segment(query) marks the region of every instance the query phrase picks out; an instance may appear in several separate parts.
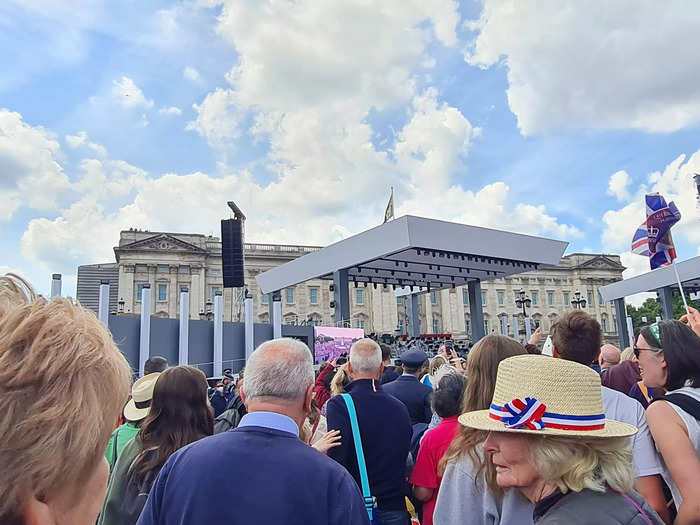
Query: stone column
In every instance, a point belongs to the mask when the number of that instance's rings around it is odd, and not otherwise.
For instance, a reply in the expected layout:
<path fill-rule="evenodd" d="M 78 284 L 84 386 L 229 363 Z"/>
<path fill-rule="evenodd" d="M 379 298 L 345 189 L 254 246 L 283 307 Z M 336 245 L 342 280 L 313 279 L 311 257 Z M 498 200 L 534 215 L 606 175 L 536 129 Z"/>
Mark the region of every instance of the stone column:
<path fill-rule="evenodd" d="M 178 314 L 178 303 L 179 293 L 177 280 L 178 280 L 177 267 L 169 267 L 168 304 L 168 316 L 171 318 L 175 318 Z"/>

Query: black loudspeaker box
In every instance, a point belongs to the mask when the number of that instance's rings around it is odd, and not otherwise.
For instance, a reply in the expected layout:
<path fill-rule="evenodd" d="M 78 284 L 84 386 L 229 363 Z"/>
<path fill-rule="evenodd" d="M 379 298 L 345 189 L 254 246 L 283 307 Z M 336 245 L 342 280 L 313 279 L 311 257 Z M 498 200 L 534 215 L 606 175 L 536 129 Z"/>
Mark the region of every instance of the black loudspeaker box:
<path fill-rule="evenodd" d="M 233 219 L 221 220 L 222 260 L 223 283 L 225 288 L 244 286 L 244 266 L 242 224 L 240 220 Z"/>

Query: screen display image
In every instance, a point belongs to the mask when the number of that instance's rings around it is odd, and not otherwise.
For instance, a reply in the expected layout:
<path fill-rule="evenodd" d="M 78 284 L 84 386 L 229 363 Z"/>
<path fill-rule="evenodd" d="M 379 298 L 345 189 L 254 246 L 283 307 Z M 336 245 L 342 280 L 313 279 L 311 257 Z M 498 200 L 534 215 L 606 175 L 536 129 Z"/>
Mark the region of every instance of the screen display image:
<path fill-rule="evenodd" d="M 364 330 L 357 328 L 343 328 L 316 326 L 314 329 L 314 351 L 315 363 L 318 364 L 324 361 L 330 361 L 344 354 L 348 354 L 352 343 L 364 337 Z"/>

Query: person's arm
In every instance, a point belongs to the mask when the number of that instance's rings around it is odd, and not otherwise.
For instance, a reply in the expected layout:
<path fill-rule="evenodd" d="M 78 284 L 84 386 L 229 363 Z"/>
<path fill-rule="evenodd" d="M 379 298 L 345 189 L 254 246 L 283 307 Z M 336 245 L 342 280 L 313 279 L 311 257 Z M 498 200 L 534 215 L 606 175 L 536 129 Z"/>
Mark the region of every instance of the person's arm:
<path fill-rule="evenodd" d="M 648 476 L 643 476 L 635 478 L 635 489 L 657 513 L 664 523 L 669 524 L 671 523 L 670 515 L 666 503 L 661 480 L 660 475 L 652 475 Z"/>
<path fill-rule="evenodd" d="M 331 514 L 328 517 L 328 523 L 335 525 L 370 525 L 369 515 L 364 505 L 364 501 L 362 493 L 354 479 L 344 470 L 339 478 L 338 488 L 331 493 L 338 498 L 329 506 Z"/>
<path fill-rule="evenodd" d="M 433 413 L 432 414 L 431 399 L 431 393 L 427 393 L 425 396 L 424 401 L 424 408 L 425 416 L 424 423 L 429 424 L 432 419 Z"/>
<path fill-rule="evenodd" d="M 426 502 L 431 499 L 435 490 L 439 485 L 437 473 L 438 462 L 439 460 L 434 452 L 434 447 L 430 432 L 426 432 L 422 443 L 419 449 L 414 468 L 411 475 L 410 482 L 413 486 L 413 494 L 420 502 Z"/>
<path fill-rule="evenodd" d="M 349 464 L 351 446 L 353 446 L 352 433 L 349 422 L 349 418 L 346 405 L 344 401 L 339 395 L 330 399 L 326 404 L 327 410 L 327 427 L 329 432 L 336 430 L 340 431 L 340 445 L 328 450 L 328 456 L 347 468 Z"/>
<path fill-rule="evenodd" d="M 413 494 L 417 500 L 422 502 L 426 502 L 430 500 L 433 495 L 434 489 L 425 487 L 417 486 L 413 486 Z"/>
<path fill-rule="evenodd" d="M 325 387 L 324 382 L 326 376 L 330 374 L 335 372 L 335 366 L 336 360 L 334 360 L 320 372 L 315 382 L 315 387 Z"/>
<path fill-rule="evenodd" d="M 696 334 L 700 337 L 700 312 L 696 309 L 689 306 L 687 311 L 689 312 L 680 317 L 679 321 L 687 323 Z"/>
<path fill-rule="evenodd" d="M 681 418 L 667 402 L 663 401 L 652 402 L 646 412 L 649 428 L 671 476 L 684 500 L 678 509 L 675 525 L 700 525 L 700 461 L 688 436 L 686 427 Z"/>

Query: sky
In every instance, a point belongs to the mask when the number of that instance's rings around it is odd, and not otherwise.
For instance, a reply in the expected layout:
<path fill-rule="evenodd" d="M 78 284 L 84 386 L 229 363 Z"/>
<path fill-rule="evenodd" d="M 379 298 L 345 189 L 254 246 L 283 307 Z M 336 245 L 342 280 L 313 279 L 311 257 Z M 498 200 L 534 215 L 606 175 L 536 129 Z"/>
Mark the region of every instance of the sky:
<path fill-rule="evenodd" d="M 0 272 L 19 271 L 46 294 L 52 273 L 63 273 L 65 295 L 74 295 L 77 265 L 113 261 L 120 231 L 129 228 L 219 235 L 219 220 L 230 215 L 225 201 L 234 200 L 246 214 L 246 241 L 325 245 L 381 223 L 392 186 L 397 216 L 411 214 L 567 240 L 569 251 L 620 254 L 627 277 L 649 270 L 646 259 L 630 253 L 631 236 L 645 217 L 643 194 L 657 191 L 676 203 L 683 217 L 673 232 L 680 261 L 700 254 L 700 216 L 692 175 L 700 170 L 700 56 L 697 52 L 700 8 L 687 1 L 628 0 L 581 2 L 574 0 L 382 0 L 231 0 L 137 1 L 82 0 L 78 4 L 64 0 L 4 0 L 0 8 Z"/>

